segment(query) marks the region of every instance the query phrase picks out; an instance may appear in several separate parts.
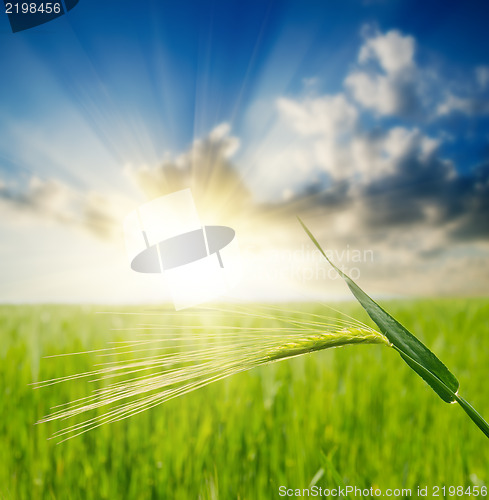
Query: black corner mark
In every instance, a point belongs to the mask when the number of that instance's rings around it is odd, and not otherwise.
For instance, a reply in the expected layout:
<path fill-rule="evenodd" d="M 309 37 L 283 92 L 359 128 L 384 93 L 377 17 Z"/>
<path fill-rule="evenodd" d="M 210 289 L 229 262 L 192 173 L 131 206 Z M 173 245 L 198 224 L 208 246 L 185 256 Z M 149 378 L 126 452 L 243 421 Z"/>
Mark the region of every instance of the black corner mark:
<path fill-rule="evenodd" d="M 4 0 L 5 12 L 8 16 L 12 31 L 14 33 L 32 28 L 48 22 L 61 16 L 72 9 L 78 4 L 79 0 L 40 0 L 18 1 Z"/>
<path fill-rule="evenodd" d="M 79 0 L 64 0 L 64 3 L 67 11 L 69 11 L 72 9 L 78 4 Z"/>

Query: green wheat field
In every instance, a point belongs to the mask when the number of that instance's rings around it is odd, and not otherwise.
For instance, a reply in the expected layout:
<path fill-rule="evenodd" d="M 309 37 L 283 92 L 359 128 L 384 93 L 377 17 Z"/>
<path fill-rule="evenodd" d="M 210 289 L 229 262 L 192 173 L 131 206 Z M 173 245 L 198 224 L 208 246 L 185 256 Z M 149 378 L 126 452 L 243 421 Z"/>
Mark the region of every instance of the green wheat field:
<path fill-rule="evenodd" d="M 60 444 L 47 439 L 66 422 L 35 423 L 54 406 L 89 395 L 93 384 L 83 379 L 34 390 L 31 383 L 88 371 L 101 361 L 99 353 L 45 359 L 46 355 L 103 349 L 111 342 L 127 339 L 148 311 L 157 308 L 127 308 L 119 310 L 138 314 L 96 314 L 101 311 L 117 311 L 113 306 L 0 306 L 0 499 L 262 499 L 279 498 L 279 487 L 302 488 L 314 485 L 325 487 L 352 485 L 363 488 L 414 488 L 421 486 L 489 485 L 489 441 L 456 404 L 447 405 L 405 364 L 394 350 L 377 345 L 348 346 L 309 354 L 240 373 L 122 421 L 107 425 Z M 385 308 L 436 353 L 460 381 L 460 392 L 485 418 L 489 418 L 489 299 L 428 299 L 382 303 Z M 371 325 L 358 305 L 344 304 L 334 306 Z M 332 315 L 320 305 L 294 304 L 290 309 Z M 171 325 L 175 315 L 159 318 Z"/>

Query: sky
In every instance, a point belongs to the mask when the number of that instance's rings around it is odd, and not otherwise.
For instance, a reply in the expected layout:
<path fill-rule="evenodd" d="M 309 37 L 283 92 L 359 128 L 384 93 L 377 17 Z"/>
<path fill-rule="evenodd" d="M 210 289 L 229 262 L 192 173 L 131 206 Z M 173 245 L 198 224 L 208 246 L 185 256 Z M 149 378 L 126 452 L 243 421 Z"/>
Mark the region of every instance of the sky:
<path fill-rule="evenodd" d="M 348 293 L 314 250 L 295 218 L 300 215 L 339 264 L 375 296 L 487 295 L 489 291 L 489 35 L 487 28 L 488 2 L 372 0 L 316 1 L 147 1 L 133 2 L 82 0 L 65 16 L 26 31 L 12 33 L 5 13 L 0 15 L 1 70 L 0 87 L 0 302 L 139 302 L 167 300 L 169 291 L 163 277 L 132 272 L 124 249 L 123 217 L 146 201 L 190 187 L 203 223 L 228 225 L 235 228 L 245 271 L 243 281 L 229 297 L 245 300 L 335 299 Z"/>

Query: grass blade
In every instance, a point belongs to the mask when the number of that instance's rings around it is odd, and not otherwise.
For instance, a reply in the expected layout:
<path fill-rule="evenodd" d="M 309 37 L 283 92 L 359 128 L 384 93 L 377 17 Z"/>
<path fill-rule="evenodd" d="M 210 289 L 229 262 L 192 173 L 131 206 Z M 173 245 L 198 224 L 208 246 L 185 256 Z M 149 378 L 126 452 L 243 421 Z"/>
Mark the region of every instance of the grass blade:
<path fill-rule="evenodd" d="M 448 403 L 458 402 L 467 414 L 488 438 L 489 436 L 489 426 L 478 412 L 466 401 L 458 395 L 459 383 L 457 379 L 437 357 L 421 342 L 410 332 L 371 298 L 348 276 L 339 269 L 328 257 L 318 242 L 300 218 L 297 218 L 311 240 L 329 263 L 346 282 L 351 292 L 397 351 L 406 363 L 429 384 L 442 400 Z"/>
<path fill-rule="evenodd" d="M 458 402 L 463 409 L 467 414 L 473 421 L 482 431 L 489 439 L 489 425 L 477 411 L 462 397 L 456 392 L 452 392 L 449 388 L 445 386 L 445 389 L 447 393 L 451 394 L 453 398 L 453 402 Z M 407 362 L 405 355 L 400 354 L 412 368 L 418 373 L 423 372 L 424 374 L 423 378 L 426 380 L 434 377 L 426 368 L 418 364 L 415 360 L 411 359 Z M 417 369 L 412 366 L 417 365 Z"/>
<path fill-rule="evenodd" d="M 455 402 L 453 394 L 458 390 L 459 384 L 458 380 L 434 354 L 412 334 L 364 292 L 355 282 L 332 263 L 315 238 L 300 218 L 299 221 L 306 232 L 318 249 L 330 264 L 346 282 L 352 293 L 390 342 L 395 346 L 406 363 L 422 377 L 445 402 Z M 433 377 L 427 377 L 425 372 L 419 369 L 419 365 L 424 366 Z"/>

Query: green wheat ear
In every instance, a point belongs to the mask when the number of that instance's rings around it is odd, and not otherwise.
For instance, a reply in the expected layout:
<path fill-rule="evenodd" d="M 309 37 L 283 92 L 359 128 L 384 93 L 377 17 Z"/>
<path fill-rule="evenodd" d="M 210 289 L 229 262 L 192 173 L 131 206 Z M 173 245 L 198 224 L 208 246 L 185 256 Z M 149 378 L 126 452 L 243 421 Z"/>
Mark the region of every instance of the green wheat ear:
<path fill-rule="evenodd" d="M 300 218 L 297 218 L 311 240 L 329 263 L 345 281 L 352 293 L 374 322 L 407 364 L 430 385 L 442 400 L 448 403 L 458 402 L 467 414 L 488 438 L 489 436 L 489 425 L 471 405 L 458 394 L 459 384 L 458 380 L 436 356 L 408 330 L 382 308 L 361 289 L 352 279 L 335 266 L 327 256 L 318 242 Z"/>

